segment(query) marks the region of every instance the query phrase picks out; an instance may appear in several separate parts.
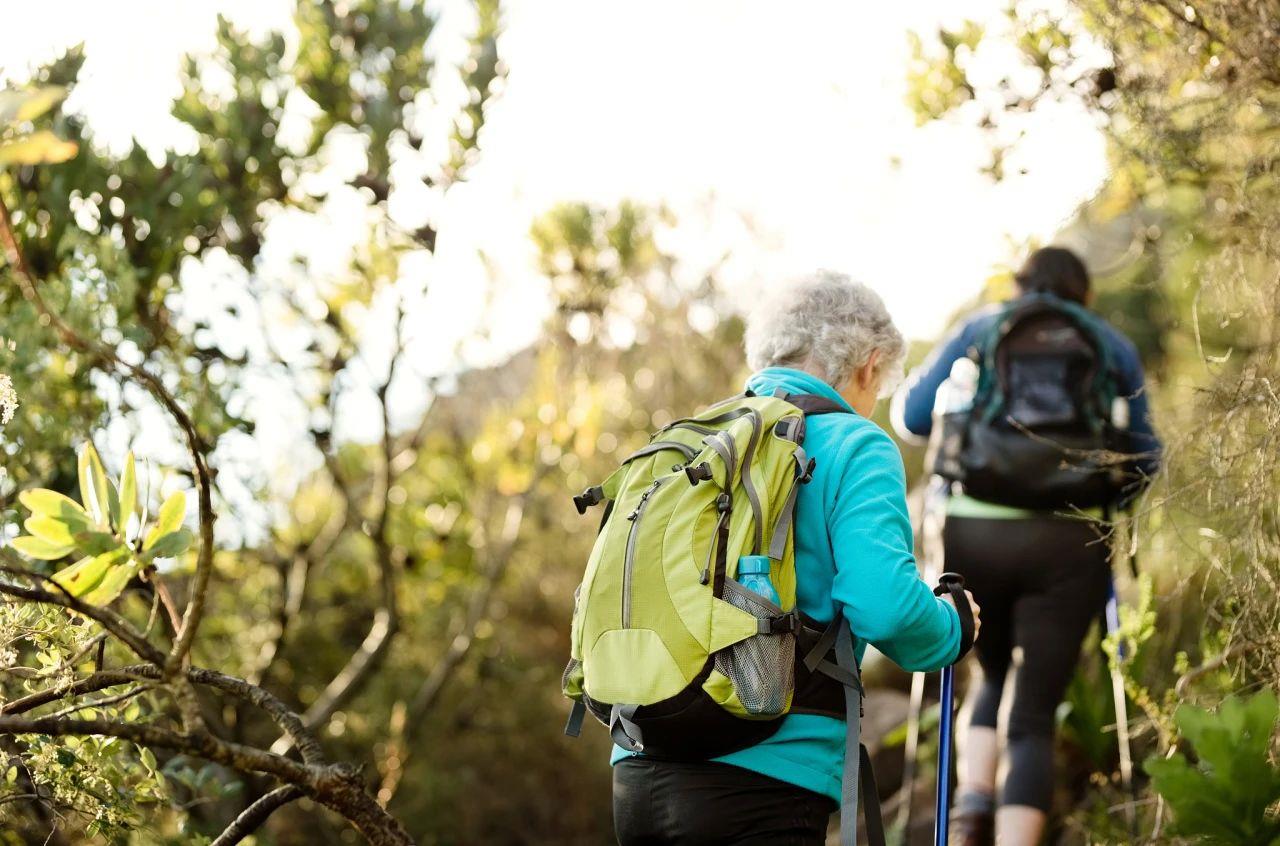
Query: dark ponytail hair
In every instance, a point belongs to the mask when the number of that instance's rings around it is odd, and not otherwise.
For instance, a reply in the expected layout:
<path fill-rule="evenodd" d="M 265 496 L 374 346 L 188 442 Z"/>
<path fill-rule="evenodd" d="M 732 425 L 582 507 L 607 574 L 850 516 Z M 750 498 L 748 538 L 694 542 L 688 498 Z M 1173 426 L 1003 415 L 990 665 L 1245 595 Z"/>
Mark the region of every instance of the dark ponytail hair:
<path fill-rule="evenodd" d="M 1065 248 L 1052 246 L 1039 249 L 1032 253 L 1014 276 L 1021 293 L 1051 293 L 1063 299 L 1085 304 L 1090 290 L 1090 277 L 1084 264 L 1076 254 Z"/>

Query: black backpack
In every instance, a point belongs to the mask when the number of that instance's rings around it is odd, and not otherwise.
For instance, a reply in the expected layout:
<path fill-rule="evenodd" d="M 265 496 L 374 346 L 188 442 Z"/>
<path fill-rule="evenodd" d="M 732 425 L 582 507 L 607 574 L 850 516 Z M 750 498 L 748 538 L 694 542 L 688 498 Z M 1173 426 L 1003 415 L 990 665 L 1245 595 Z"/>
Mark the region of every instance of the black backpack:
<path fill-rule="evenodd" d="M 1048 294 L 1031 294 L 1014 301 L 996 318 L 991 329 L 971 353 L 980 373 L 971 408 L 943 416 L 932 471 L 941 477 L 962 484 L 965 493 L 982 500 L 1014 507 L 1043 510 L 1106 507 L 1115 503 L 1136 475 L 1126 425 L 1117 426 L 1111 415 L 1117 394 L 1116 377 L 1101 321 L 1084 307 Z"/>

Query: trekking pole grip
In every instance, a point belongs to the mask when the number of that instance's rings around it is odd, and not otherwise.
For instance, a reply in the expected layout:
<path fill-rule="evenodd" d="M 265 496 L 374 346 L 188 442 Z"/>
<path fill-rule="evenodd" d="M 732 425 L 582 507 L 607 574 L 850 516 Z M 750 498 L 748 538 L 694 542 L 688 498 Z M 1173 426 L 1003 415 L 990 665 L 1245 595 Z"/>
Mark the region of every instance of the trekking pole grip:
<path fill-rule="evenodd" d="M 960 574 L 948 572 L 940 576 L 938 586 L 933 590 L 936 596 L 950 595 L 958 614 L 961 628 L 961 637 L 960 646 L 955 662 L 963 658 L 973 646 L 975 629 L 973 613 L 964 590 L 964 578 Z"/>

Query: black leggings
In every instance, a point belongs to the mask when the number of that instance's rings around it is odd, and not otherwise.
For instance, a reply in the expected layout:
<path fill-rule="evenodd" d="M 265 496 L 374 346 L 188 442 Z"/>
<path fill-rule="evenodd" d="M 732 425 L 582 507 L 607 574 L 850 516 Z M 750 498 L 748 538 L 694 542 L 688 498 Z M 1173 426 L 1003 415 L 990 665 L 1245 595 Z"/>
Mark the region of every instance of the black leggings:
<path fill-rule="evenodd" d="M 615 828 L 619 846 L 777 846 L 823 846 L 829 819 L 838 804 L 830 798 L 742 768 L 715 762 L 673 762 L 633 756 L 619 761 L 613 768 L 613 804 Z"/>
<path fill-rule="evenodd" d="M 1093 523 L 1078 520 L 1043 518 L 1009 520 L 948 517 L 943 534 L 946 569 L 961 573 L 981 608 L 981 632 L 974 648 L 983 677 L 972 696 L 971 726 L 995 728 L 1008 671 L 1014 669 L 1013 690 L 1006 731 L 1007 770 L 999 798 L 1001 805 L 1025 805 L 1048 811 L 1053 791 L 1053 740 L 1056 710 L 1075 671 L 1083 638 L 1105 604 L 1109 581 L 1109 550 Z"/>

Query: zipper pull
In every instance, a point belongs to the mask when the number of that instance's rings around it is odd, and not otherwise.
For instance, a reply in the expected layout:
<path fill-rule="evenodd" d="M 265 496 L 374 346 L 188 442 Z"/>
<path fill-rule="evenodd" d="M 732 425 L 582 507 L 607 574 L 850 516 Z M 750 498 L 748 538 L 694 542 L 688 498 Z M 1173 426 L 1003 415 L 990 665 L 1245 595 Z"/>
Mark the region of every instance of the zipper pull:
<path fill-rule="evenodd" d="M 708 563 L 704 568 L 700 576 L 700 584 L 704 585 L 704 586 L 708 584 L 710 580 L 710 563 Z"/>
<path fill-rule="evenodd" d="M 642 495 L 638 502 L 636 507 L 627 517 L 628 521 L 635 521 L 638 517 L 646 502 L 662 482 L 655 480 L 650 486 Z"/>

